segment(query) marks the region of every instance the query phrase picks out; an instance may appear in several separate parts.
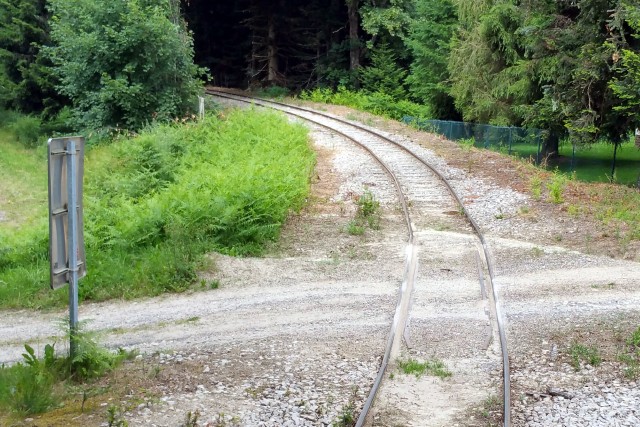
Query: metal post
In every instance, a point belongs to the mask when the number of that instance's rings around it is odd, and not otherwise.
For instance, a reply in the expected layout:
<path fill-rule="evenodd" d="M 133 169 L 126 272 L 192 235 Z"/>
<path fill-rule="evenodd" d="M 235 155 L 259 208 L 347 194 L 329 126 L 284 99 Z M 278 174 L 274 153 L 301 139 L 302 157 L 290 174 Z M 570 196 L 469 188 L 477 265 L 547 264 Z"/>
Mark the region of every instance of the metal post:
<path fill-rule="evenodd" d="M 513 128 L 511 125 L 509 128 L 509 143 L 508 154 L 511 155 L 512 153 L 512 132 Z"/>
<path fill-rule="evenodd" d="M 205 106 L 204 101 L 205 101 L 204 97 L 200 96 L 199 97 L 199 119 L 202 120 L 204 119 L 205 113 Z"/>
<path fill-rule="evenodd" d="M 615 171 L 616 165 L 617 152 L 618 148 L 618 142 L 614 143 L 614 150 L 612 163 L 611 172 L 611 177 L 613 183 Z"/>
<path fill-rule="evenodd" d="M 77 173 L 77 160 L 76 145 L 74 140 L 69 140 L 67 147 L 67 190 L 68 194 L 67 213 L 67 218 L 68 222 L 67 226 L 68 252 L 69 264 L 68 268 L 69 280 L 69 310 L 70 332 L 70 358 L 73 359 L 76 352 L 76 337 L 78 318 L 78 251 L 77 208 L 78 204 L 77 197 L 76 177 Z"/>

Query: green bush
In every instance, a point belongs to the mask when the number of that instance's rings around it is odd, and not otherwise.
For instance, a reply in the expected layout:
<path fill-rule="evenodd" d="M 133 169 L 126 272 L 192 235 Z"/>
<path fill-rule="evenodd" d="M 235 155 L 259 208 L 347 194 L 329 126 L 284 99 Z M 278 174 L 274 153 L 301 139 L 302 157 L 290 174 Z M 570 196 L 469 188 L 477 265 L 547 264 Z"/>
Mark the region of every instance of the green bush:
<path fill-rule="evenodd" d="M 259 89 L 256 94 L 260 97 L 269 98 L 277 98 L 277 99 L 286 97 L 290 94 L 290 90 L 284 87 L 278 86 L 270 86 L 265 88 Z"/>
<path fill-rule="evenodd" d="M 48 3 L 53 16 L 51 20 L 51 37 L 54 43 L 47 51 L 54 64 L 54 71 L 60 77 L 59 92 L 71 99 L 76 123 L 79 128 L 95 129 L 108 128 L 137 130 L 154 121 L 164 121 L 193 114 L 195 97 L 202 92 L 202 82 L 198 79 L 205 72 L 193 63 L 193 42 L 174 0 L 110 2 L 107 8 L 100 0 L 53 0 Z"/>
<path fill-rule="evenodd" d="M 431 116 L 431 112 L 429 107 L 411 102 L 403 99 L 398 99 L 391 95 L 381 92 L 376 92 L 370 93 L 350 91 L 344 87 L 339 87 L 337 91 L 325 88 L 320 88 L 309 91 L 304 91 L 300 93 L 299 98 L 303 100 L 308 100 L 314 102 L 328 103 L 346 106 L 397 120 L 401 120 L 405 116 L 410 116 L 423 119 Z"/>
<path fill-rule="evenodd" d="M 19 115 L 10 126 L 10 129 L 15 136 L 16 140 L 25 146 L 31 148 L 38 146 L 42 142 L 43 134 L 42 122 L 39 117 L 27 115 Z"/>

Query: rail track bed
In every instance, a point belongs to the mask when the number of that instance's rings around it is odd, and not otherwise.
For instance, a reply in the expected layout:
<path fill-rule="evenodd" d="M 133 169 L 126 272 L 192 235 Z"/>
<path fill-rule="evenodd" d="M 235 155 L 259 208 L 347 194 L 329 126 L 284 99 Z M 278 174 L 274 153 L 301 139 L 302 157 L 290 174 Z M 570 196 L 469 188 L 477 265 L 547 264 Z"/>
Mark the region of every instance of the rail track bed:
<path fill-rule="evenodd" d="M 375 425 L 378 419 L 403 418 L 403 403 L 409 403 L 410 419 L 424 419 L 425 425 L 446 424 L 460 407 L 469 406 L 489 395 L 494 396 L 506 388 L 508 394 L 503 394 L 503 418 L 505 425 L 510 425 L 510 405 L 508 359 L 504 331 L 492 286 L 493 268 L 482 232 L 468 212 L 449 180 L 456 176 L 446 177 L 430 164 L 428 153 L 416 144 L 388 136 L 371 129 L 317 112 L 262 100 L 252 100 L 234 95 L 211 91 L 211 95 L 238 102 L 252 103 L 277 109 L 349 141 L 367 153 L 378 170 L 372 174 L 372 181 L 363 185 L 377 197 L 393 207 L 393 199 L 389 200 L 389 185 L 394 184 L 396 202 L 404 213 L 408 228 L 407 253 L 404 276 L 399 283 L 399 299 L 381 368 L 356 425 L 364 425 L 365 419 Z M 447 383 L 427 379 L 410 386 L 403 381 L 385 381 L 377 405 L 372 405 L 388 364 L 414 358 L 427 363 L 444 360 L 456 370 L 456 380 Z M 461 337 L 465 337 L 466 345 L 460 346 Z M 502 387 L 499 379 L 503 375 Z"/>

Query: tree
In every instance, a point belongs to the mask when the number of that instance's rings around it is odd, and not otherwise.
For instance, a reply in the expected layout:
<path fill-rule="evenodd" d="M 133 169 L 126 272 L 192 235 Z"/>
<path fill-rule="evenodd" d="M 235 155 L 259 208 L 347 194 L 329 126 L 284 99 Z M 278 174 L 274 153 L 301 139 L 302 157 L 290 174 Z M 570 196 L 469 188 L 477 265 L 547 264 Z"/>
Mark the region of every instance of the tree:
<path fill-rule="evenodd" d="M 629 129 L 640 128 L 640 14 L 640 8 L 638 5 L 632 6 L 631 3 L 623 3 L 621 8 L 614 15 L 614 20 L 621 20 L 627 23 L 633 32 L 629 39 L 621 49 L 613 44 L 609 45 L 614 51 L 612 55 L 618 74 L 610 83 L 610 87 L 621 102 L 613 108 L 627 120 Z"/>
<path fill-rule="evenodd" d="M 48 13 L 45 7 L 45 0 L 26 0 L 18 1 L 0 0 L 0 108 L 16 109 L 26 113 L 39 113 L 44 111 L 45 116 L 53 116 L 65 101 L 55 91 L 55 78 L 52 74 L 50 68 L 51 64 L 41 52 L 42 47 L 50 43 L 49 34 Z"/>
<path fill-rule="evenodd" d="M 631 37 L 626 19 L 619 12 L 625 2 L 620 0 L 583 0 L 568 2 L 549 0 L 488 0 L 473 2 L 455 1 L 461 27 L 455 37 L 449 62 L 452 84 L 451 92 L 465 119 L 502 124 L 521 124 L 548 129 L 552 136 L 547 142 L 546 152 L 557 151 L 558 137 L 569 136 L 574 143 L 592 143 L 603 137 L 615 144 L 629 132 L 629 120 L 622 120 L 621 112 L 616 108 L 621 102 L 610 84 L 619 72 L 614 64 L 621 49 L 637 42 Z M 637 10 L 637 1 L 632 9 Z"/>
<path fill-rule="evenodd" d="M 407 75 L 407 71 L 399 67 L 396 62 L 396 56 L 387 44 L 383 44 L 372 51 L 371 65 L 362 69 L 361 70 L 362 89 L 373 93 L 377 92 L 392 96 L 396 100 L 406 98 L 406 90 L 404 87 L 404 81 Z"/>
<path fill-rule="evenodd" d="M 189 114 L 195 106 L 195 97 L 201 90 L 201 83 L 198 78 L 202 71 L 193 64 L 193 52 L 192 39 L 179 15 L 178 3 L 174 0 L 112 0 L 105 2 L 97 0 L 51 0 L 51 9 L 53 13 L 51 34 L 55 45 L 48 51 L 55 65 L 54 69 L 60 80 L 59 91 L 71 99 L 78 127 L 103 128 L 119 127 L 135 130 L 154 120 L 164 120 Z"/>
<path fill-rule="evenodd" d="M 448 119 L 459 119 L 460 115 L 456 111 L 453 98 L 449 95 L 450 87 L 448 82 L 449 76 L 447 68 L 447 63 L 450 52 L 450 45 L 457 23 L 456 11 L 450 0 L 415 0 L 415 11 L 412 15 L 407 36 L 404 41 L 412 53 L 411 72 L 406 79 L 412 97 L 420 102 L 430 105 L 433 113 L 437 118 Z"/>

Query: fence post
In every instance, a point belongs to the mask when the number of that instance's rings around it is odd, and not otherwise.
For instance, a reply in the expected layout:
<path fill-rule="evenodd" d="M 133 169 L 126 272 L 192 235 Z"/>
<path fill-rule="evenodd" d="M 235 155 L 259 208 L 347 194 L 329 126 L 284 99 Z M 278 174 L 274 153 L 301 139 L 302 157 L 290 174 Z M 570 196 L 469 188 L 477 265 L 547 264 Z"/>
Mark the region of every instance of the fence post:
<path fill-rule="evenodd" d="M 509 128 L 509 143 L 508 154 L 511 155 L 512 153 L 512 131 L 513 127 L 511 125 Z"/>
<path fill-rule="evenodd" d="M 614 152 L 613 156 L 611 172 L 611 177 L 613 181 L 614 177 L 614 176 L 616 164 L 617 151 L 618 147 L 618 143 L 616 141 L 614 144 Z"/>

